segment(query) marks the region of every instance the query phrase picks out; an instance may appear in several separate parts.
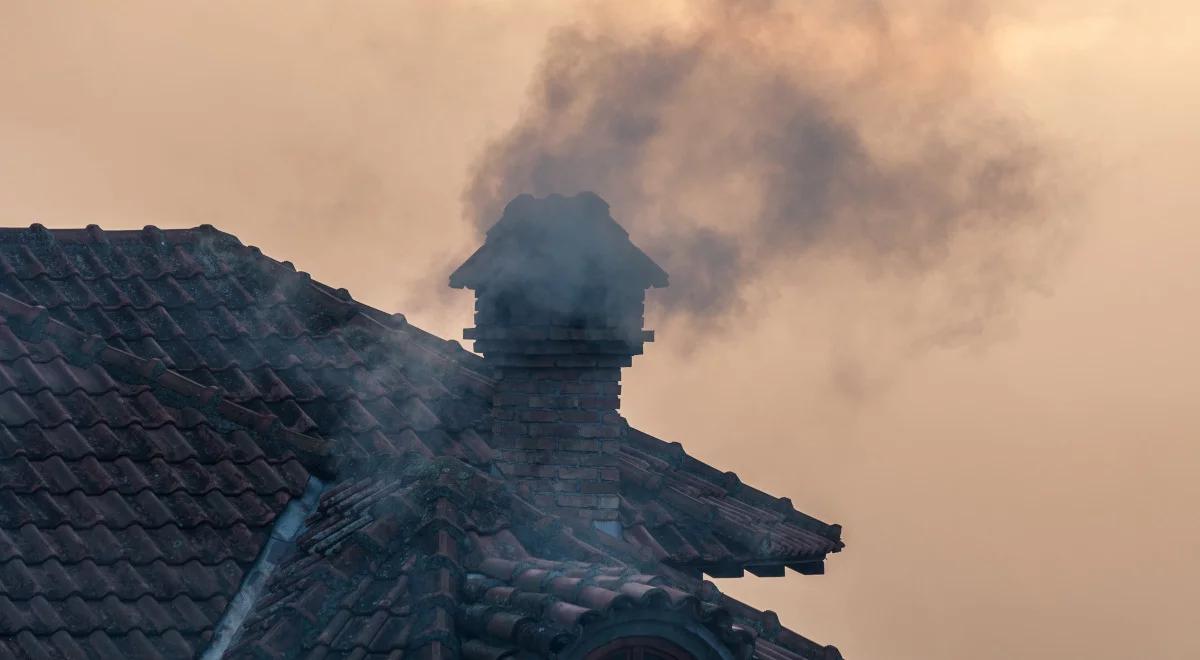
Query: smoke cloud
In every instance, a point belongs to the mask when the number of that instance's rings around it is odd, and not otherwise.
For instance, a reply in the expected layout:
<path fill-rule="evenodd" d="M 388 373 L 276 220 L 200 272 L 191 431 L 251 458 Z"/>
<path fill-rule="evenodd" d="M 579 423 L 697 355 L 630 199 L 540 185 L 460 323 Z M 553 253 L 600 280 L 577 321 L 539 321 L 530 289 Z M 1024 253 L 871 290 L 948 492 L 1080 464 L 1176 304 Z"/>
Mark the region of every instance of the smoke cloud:
<path fill-rule="evenodd" d="M 919 339 L 937 341 L 978 333 L 1037 268 L 1054 225 L 1047 210 L 1048 152 L 1021 118 L 996 104 L 985 85 L 991 63 L 987 6 L 974 3 L 881 3 L 872 1 L 738 2 L 689 3 L 690 18 L 638 22 L 610 10 L 558 30 L 550 39 L 520 119 L 482 152 L 465 193 L 466 207 L 483 229 L 497 220 L 505 203 L 519 193 L 542 195 L 593 190 L 605 199 L 636 242 L 671 274 L 671 287 L 650 297 L 670 316 L 718 322 L 742 305 L 747 290 L 781 271 L 805 278 L 815 263 L 850 262 L 864 276 L 900 283 L 898 296 L 936 296 L 936 314 Z"/>

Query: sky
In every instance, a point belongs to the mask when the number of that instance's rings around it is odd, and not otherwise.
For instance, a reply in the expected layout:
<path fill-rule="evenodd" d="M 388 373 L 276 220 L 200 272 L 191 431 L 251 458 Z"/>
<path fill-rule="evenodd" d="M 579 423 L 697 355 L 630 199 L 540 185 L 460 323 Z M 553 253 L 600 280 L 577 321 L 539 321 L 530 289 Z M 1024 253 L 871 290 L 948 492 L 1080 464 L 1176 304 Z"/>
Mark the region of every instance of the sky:
<path fill-rule="evenodd" d="M 855 659 L 1200 658 L 1194 613 L 1200 611 L 1200 405 L 1200 226 L 1200 6 L 1185 0 L 936 3 L 847 3 L 860 12 L 848 18 L 815 1 L 784 27 L 715 19 L 710 3 L 676 1 L 644 14 L 640 3 L 542 2 L 0 2 L 0 224 L 122 228 L 215 225 L 363 301 L 452 339 L 470 324 L 471 294 L 446 288 L 448 273 L 478 245 L 486 217 L 477 182 L 494 171 L 497 146 L 546 109 L 538 87 L 565 52 L 551 40 L 564 26 L 607 34 L 699 34 L 718 46 L 761 33 L 771 67 L 828 114 L 864 135 L 872 157 L 917 126 L 942 128 L 951 108 L 1003 119 L 1020 131 L 973 129 L 968 138 L 1034 145 L 1044 166 L 1020 242 L 1010 224 L 978 224 L 965 240 L 939 242 L 917 269 L 833 232 L 780 248 L 746 240 L 762 228 L 741 216 L 693 212 L 688 219 L 746 247 L 752 274 L 737 279 L 731 303 L 697 314 L 650 295 L 649 322 L 659 336 L 625 373 L 622 411 L 632 423 L 827 521 L 844 525 L 847 549 L 829 560 L 826 575 L 719 580 L 725 592 L 778 613 L 786 625 Z M 656 141 L 648 192 L 604 191 L 634 240 L 670 252 L 654 200 L 689 200 L 688 189 L 727 179 L 708 170 L 661 166 L 705 137 L 693 130 L 689 139 Z M 899 64 L 882 72 L 824 65 L 858 62 L 848 42 L 869 53 L 885 33 Z M 921 166 L 955 186 L 956 169 L 936 170 L 926 142 L 901 143 Z M 551 136 L 592 155 L 585 122 Z M 1000 255 L 1000 286 L 964 287 Z M 894 31 L 861 30 L 866 16 L 891 18 Z M 598 187 L 630 183 L 605 169 L 596 174 Z M 745 181 L 728 193 L 772 199 Z M 660 253 L 690 279 L 706 272 Z M 696 116 L 673 112 L 655 116 L 670 127 Z M 513 185 L 556 185 L 520 171 Z M 864 208 L 852 200 L 834 208 L 852 218 Z M 750 167 L 764 164 L 749 150 L 735 153 Z"/>

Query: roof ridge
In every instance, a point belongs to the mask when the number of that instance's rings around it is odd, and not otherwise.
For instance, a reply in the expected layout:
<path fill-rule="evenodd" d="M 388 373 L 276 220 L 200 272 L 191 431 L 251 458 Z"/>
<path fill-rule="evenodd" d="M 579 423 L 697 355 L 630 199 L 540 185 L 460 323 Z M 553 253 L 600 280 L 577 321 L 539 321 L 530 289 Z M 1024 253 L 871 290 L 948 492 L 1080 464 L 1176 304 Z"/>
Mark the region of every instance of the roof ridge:
<path fill-rule="evenodd" d="M 460 374 L 481 385 L 491 387 L 494 383 L 494 379 L 463 361 L 475 361 L 479 366 L 483 366 L 483 358 L 462 348 L 458 341 L 443 339 L 410 323 L 403 313 L 389 313 L 357 300 L 344 288 L 335 289 L 329 285 L 314 279 L 305 271 L 296 271 L 291 261 L 280 262 L 264 254 L 256 247 L 251 246 L 262 258 L 294 272 L 304 279 L 311 290 L 320 295 L 318 304 L 339 311 L 348 312 L 344 322 L 361 327 L 393 334 L 402 334 L 413 340 L 412 345 L 426 355 L 456 369 Z M 453 357 L 428 345 L 436 341 L 446 349 L 455 350 L 459 354 Z"/>
<path fill-rule="evenodd" d="M 10 326 L 21 339 L 38 344 L 48 336 L 65 349 L 63 355 L 70 364 L 85 367 L 96 361 L 138 376 L 196 403 L 198 408 L 210 408 L 226 420 L 275 440 L 281 441 L 312 461 L 317 469 L 328 469 L 327 461 L 331 448 L 326 440 L 288 429 L 276 415 L 256 412 L 233 401 L 227 392 L 217 386 L 205 386 L 171 369 L 159 358 L 142 358 L 108 344 L 101 335 L 89 335 L 50 317 L 49 311 L 43 306 L 32 306 L 0 292 L 0 313 L 18 321 Z"/>
<path fill-rule="evenodd" d="M 0 227 L 0 237 L 7 235 L 27 235 L 33 241 L 47 238 L 69 242 L 107 243 L 107 237 L 115 237 L 120 239 L 133 238 L 140 238 L 145 241 L 172 243 L 181 243 L 186 241 L 172 241 L 167 239 L 181 238 L 192 240 L 197 237 L 207 236 L 223 240 L 241 241 L 234 235 L 217 229 L 212 225 L 207 223 L 191 227 L 170 228 L 162 229 L 152 224 L 145 225 L 140 229 L 105 229 L 94 223 L 81 227 L 48 228 L 41 223 L 36 222 L 26 227 Z"/>

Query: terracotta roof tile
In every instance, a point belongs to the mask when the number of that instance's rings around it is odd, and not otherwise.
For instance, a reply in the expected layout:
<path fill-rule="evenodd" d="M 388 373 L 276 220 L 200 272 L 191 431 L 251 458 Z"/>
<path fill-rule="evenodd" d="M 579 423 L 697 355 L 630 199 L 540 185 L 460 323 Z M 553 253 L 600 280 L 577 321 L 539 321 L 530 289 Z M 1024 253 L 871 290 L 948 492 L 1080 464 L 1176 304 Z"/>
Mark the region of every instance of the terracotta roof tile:
<path fill-rule="evenodd" d="M 735 602 L 736 614 L 724 608 L 714 587 L 679 574 L 672 577 L 642 571 L 612 555 L 609 563 L 597 563 L 574 542 L 561 521 L 554 534 L 543 531 L 551 517 L 528 505 L 513 506 L 512 495 L 499 484 L 466 464 L 447 458 L 424 460 L 413 454 L 384 476 L 350 479 L 326 491 L 299 544 L 299 552 L 275 575 L 227 658 L 255 657 L 268 652 L 284 657 L 364 657 L 400 651 L 406 656 L 501 657 L 523 653 L 547 654 L 567 647 L 588 628 L 616 613 L 644 607 L 674 613 L 712 627 L 719 638 L 747 655 L 761 627 L 758 612 Z M 825 660 L 794 643 L 774 642 L 770 650 L 781 660 Z M 509 512 L 505 524 L 479 525 L 491 516 L 492 508 Z M 467 532 L 466 528 L 487 529 L 487 533 Z M 495 553 L 505 547 L 510 558 Z"/>
<path fill-rule="evenodd" d="M 773 498 L 741 483 L 733 473 L 722 473 L 687 455 L 677 443 L 668 443 L 631 428 L 630 441 L 621 446 L 620 466 L 623 488 L 620 511 L 625 540 L 646 549 L 652 556 L 694 573 L 706 572 L 722 577 L 739 574 L 744 567 L 759 571 L 762 567 L 819 564 L 827 554 L 841 550 L 840 527 L 825 524 L 795 510 L 788 501 Z"/>
<path fill-rule="evenodd" d="M 393 316 L 373 309 L 210 227 L 163 231 L 48 230 L 0 230 L 0 657 L 194 657 L 211 643 L 218 623 L 285 506 L 303 491 L 311 473 L 337 475 L 297 540 L 297 550 L 272 576 L 227 657 L 492 659 L 560 649 L 617 608 L 651 608 L 690 617 L 744 653 L 758 636 L 758 656 L 772 660 L 824 660 L 837 657 L 695 579 L 700 571 L 805 566 L 840 548 L 838 531 L 687 456 L 676 446 L 635 432 L 620 456 L 622 538 L 566 525 L 486 475 L 495 453 L 490 443 L 491 382 L 480 359 Z"/>
<path fill-rule="evenodd" d="M 0 637 L 18 657 L 59 656 L 96 648 L 174 658 L 194 653 L 222 613 L 264 540 L 266 526 L 308 479 L 308 472 L 289 449 L 275 447 L 265 452 L 244 428 L 234 439 L 230 421 L 217 422 L 210 415 L 187 415 L 190 382 L 163 382 L 164 371 L 152 361 L 86 342 L 87 335 L 45 318 L 41 311 L 4 295 L 0 302 L 0 388 L 0 422 L 0 586 Z"/>

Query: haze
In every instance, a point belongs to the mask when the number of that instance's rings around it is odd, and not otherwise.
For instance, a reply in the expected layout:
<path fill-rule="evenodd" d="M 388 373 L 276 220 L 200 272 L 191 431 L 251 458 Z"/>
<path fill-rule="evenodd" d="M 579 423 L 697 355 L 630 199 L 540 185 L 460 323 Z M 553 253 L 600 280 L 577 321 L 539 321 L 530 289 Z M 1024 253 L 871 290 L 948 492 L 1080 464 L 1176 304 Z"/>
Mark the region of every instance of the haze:
<path fill-rule="evenodd" d="M 846 526 L 847 551 L 830 559 L 826 576 L 719 581 L 722 590 L 778 613 L 785 624 L 856 659 L 935 660 L 1199 658 L 1200 559 L 1200 347 L 1200 184 L 1200 9 L 1193 1 L 1067 1 L 1046 8 L 1024 3 L 973 3 L 972 88 L 985 90 L 997 111 L 1022 123 L 1059 170 L 1037 210 L 1048 230 L 1006 252 L 1005 286 L 953 341 L 933 340 L 956 299 L 943 286 L 962 272 L 941 264 L 902 276 L 823 252 L 798 267 L 771 265 L 738 290 L 739 300 L 711 320 L 658 313 L 658 341 L 626 371 L 623 410 L 630 421 L 820 518 Z M 470 295 L 446 288 L 446 275 L 478 244 L 480 223 L 465 195 L 488 148 L 534 107 L 527 96 L 552 29 L 603 15 L 637 28 L 689 23 L 697 7 L 683 1 L 645 16 L 627 3 L 532 2 L 278 3 L 187 2 L 51 3 L 0 0 L 0 223 L 7 226 L 185 227 L 210 222 L 376 307 L 403 312 L 416 324 L 453 339 L 470 323 Z M 922 13 L 951 16 L 966 4 L 925 2 Z"/>

